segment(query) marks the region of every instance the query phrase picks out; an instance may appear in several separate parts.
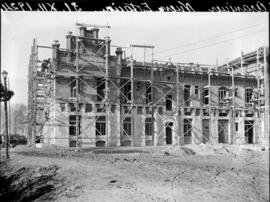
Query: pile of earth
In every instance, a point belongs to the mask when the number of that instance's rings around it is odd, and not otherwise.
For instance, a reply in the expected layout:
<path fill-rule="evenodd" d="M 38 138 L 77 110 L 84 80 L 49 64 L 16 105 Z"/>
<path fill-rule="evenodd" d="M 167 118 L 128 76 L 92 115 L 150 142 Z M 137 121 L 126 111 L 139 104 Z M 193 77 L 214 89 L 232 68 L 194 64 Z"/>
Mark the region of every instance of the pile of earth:
<path fill-rule="evenodd" d="M 53 193 L 59 187 L 63 185 L 63 179 L 59 178 L 58 171 L 59 167 L 52 165 L 45 167 L 17 167 L 10 166 L 7 162 L 2 162 L 1 166 L 0 179 L 1 183 L 0 184 L 0 201 L 33 201 L 37 199 L 41 200 L 52 200 L 57 193 Z"/>

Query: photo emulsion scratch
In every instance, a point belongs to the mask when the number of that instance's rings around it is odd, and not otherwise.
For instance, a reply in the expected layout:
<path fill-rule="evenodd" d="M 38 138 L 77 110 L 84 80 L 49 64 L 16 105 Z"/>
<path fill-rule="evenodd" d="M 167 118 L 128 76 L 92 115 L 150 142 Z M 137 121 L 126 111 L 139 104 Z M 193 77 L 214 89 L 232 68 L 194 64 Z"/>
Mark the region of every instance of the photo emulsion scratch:
<path fill-rule="evenodd" d="M 1 143 L 0 176 L 0 201 L 69 201 L 126 202 L 145 201 L 188 202 L 192 201 L 222 202 L 235 201 L 240 202 L 269 201 L 269 140 L 270 126 L 269 103 L 269 13 L 165 13 L 107 12 L 3 12 L 1 14 L 1 25 L 3 29 L 1 37 L 1 100 L 0 139 Z M 186 4 L 179 4 L 179 9 L 194 9 Z M 143 9 L 150 9 L 149 5 L 143 4 Z M 139 9 L 132 3 L 133 9 Z"/>

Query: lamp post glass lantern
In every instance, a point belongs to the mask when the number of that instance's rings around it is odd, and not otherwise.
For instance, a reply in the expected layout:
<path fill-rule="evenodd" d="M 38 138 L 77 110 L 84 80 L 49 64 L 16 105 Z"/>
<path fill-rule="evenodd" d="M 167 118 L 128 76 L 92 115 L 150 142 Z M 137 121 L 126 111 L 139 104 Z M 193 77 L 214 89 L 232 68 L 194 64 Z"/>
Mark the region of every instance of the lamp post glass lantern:
<path fill-rule="evenodd" d="M 5 118 L 5 123 L 6 139 L 6 157 L 8 160 L 9 156 L 9 142 L 8 127 L 8 119 L 7 104 L 7 100 L 8 99 L 4 98 L 4 102 Z M 2 73 L 2 75 L 4 79 L 4 91 L 6 95 L 7 93 L 7 81 L 6 83 L 7 75 L 8 73 L 4 70 Z M 5 95 L 4 97 L 6 97 Z"/>
<path fill-rule="evenodd" d="M 2 73 L 3 78 L 6 79 L 7 77 L 8 72 L 6 72 L 5 69 Z"/>

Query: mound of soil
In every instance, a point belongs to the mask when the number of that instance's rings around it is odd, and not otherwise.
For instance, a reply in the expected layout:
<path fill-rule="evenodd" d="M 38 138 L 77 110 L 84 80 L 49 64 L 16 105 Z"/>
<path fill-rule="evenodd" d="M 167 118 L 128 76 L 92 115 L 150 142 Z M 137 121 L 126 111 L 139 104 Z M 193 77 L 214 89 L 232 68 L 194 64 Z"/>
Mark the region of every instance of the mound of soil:
<path fill-rule="evenodd" d="M 44 199 L 53 199 L 53 195 L 52 193 L 55 189 L 61 185 L 61 180 L 57 177 L 59 167 L 55 165 L 51 165 L 47 167 L 35 167 L 37 168 L 29 167 L 24 167 L 24 166 L 17 168 L 11 168 L 7 163 L 1 164 L 0 182 L 1 180 L 0 187 L 0 201 L 33 201 L 37 199 L 43 200 Z"/>

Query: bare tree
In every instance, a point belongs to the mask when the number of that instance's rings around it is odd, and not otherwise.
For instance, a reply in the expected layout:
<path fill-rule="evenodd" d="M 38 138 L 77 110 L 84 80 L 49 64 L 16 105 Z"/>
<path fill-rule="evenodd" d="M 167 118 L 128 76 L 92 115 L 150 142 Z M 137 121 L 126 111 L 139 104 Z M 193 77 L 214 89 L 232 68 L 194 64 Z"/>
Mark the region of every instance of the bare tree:
<path fill-rule="evenodd" d="M 11 133 L 14 134 L 18 134 L 23 135 L 26 128 L 27 118 L 27 109 L 26 105 L 22 104 L 13 104 L 15 105 L 11 105 L 10 114 L 10 125 Z"/>

